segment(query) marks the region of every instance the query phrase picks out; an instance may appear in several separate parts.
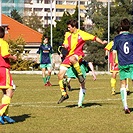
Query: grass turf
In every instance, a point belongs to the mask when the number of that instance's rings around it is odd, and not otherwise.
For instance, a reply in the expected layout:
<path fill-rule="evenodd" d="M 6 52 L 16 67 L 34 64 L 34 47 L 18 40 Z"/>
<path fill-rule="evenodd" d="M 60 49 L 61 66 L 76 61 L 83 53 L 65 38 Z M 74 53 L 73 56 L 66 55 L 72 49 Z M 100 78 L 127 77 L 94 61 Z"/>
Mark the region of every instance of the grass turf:
<path fill-rule="evenodd" d="M 113 133 L 133 133 L 133 113 L 129 114 L 124 114 L 123 107 L 120 97 L 119 88 L 120 84 L 119 81 L 119 77 L 117 77 L 117 86 L 116 95 L 114 96 L 111 95 L 110 82 L 110 75 L 97 75 L 97 80 L 93 82 L 92 76 L 88 75 L 86 81 L 86 86 L 87 90 L 84 103 L 85 108 L 77 108 L 78 97 L 79 89 L 79 85 L 77 80 L 72 80 L 71 85 L 74 91 L 68 92 L 70 98 L 62 103 L 58 105 L 57 102 L 61 95 L 58 84 L 57 75 L 52 75 L 51 79 L 52 87 L 45 87 L 43 83 L 41 75 L 15 75 L 14 73 L 13 78 L 17 88 L 11 102 L 9 115 L 17 122 L 13 124 L 0 125 L 0 133 L 54 133 Z M 132 84 L 129 79 L 129 86 L 131 93 L 128 97 L 128 104 L 131 111 L 133 106 L 132 102 L 133 98 Z M 0 91 L 0 96 L 2 94 Z"/>

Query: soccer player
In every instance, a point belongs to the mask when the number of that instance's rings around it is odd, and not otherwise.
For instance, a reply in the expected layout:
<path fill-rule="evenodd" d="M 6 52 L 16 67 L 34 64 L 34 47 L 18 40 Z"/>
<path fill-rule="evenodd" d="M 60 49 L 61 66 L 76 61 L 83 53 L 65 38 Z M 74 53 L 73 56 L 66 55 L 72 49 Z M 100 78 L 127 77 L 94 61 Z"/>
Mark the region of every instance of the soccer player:
<path fill-rule="evenodd" d="M 78 28 L 78 22 L 75 20 L 70 20 L 67 22 L 68 32 L 65 33 L 65 38 L 63 44 L 63 45 L 68 51 L 68 52 L 60 67 L 59 73 L 58 74 L 59 84 L 61 92 L 61 97 L 58 102 L 58 104 L 62 103 L 65 100 L 69 98 L 68 94 L 67 93 L 66 88 L 64 88 L 63 83 L 63 79 L 66 72 L 68 68 L 72 65 L 76 71 L 77 72 L 77 76 L 80 84 L 81 84 L 81 91 L 80 96 L 82 100 L 85 95 L 85 91 L 86 92 L 84 79 L 83 74 L 81 71 L 79 63 L 84 55 L 83 48 L 85 41 L 89 40 L 96 41 L 104 45 L 105 43 L 106 45 L 107 41 L 103 41 L 99 38 L 93 35 L 83 31 L 79 29 Z"/>
<path fill-rule="evenodd" d="M 84 77 L 86 77 L 86 73 L 89 73 L 90 70 L 92 73 L 93 78 L 94 82 L 96 79 L 96 75 L 94 69 L 93 63 L 91 62 L 87 62 L 84 60 L 82 60 L 80 64 L 80 67 Z M 77 78 L 76 72 L 74 68 L 72 67 L 70 67 L 67 71 L 66 73 L 67 77 L 67 82 L 66 86 L 67 86 L 69 91 L 72 91 L 70 84 L 71 79 L 73 79 Z"/>
<path fill-rule="evenodd" d="M 52 69 L 51 59 L 52 53 L 52 48 L 50 44 L 48 44 L 48 37 L 45 37 L 43 43 L 44 44 L 41 44 L 37 52 L 37 63 L 40 63 L 40 67 L 42 70 L 42 74 L 44 85 L 45 86 L 52 86 L 51 82 L 50 84 L 50 80 Z M 49 73 L 46 73 L 46 69 L 48 72 Z"/>
<path fill-rule="evenodd" d="M 115 89 L 116 91 L 116 78 L 119 71 L 118 66 L 118 60 L 116 57 L 115 63 L 116 63 L 114 67 L 113 60 L 113 55 L 112 57 L 113 53 L 112 51 L 113 41 L 112 41 L 108 43 L 104 49 L 106 52 L 105 51 L 106 56 L 105 54 L 105 59 L 108 59 L 108 53 L 109 55 L 109 60 L 110 72 L 112 73 L 110 82 L 112 90 L 112 95 L 115 95 L 116 94 Z M 126 86 L 127 93 L 129 96 L 130 92 L 128 88 L 128 79 L 126 79 L 127 84 L 126 82 L 127 85 Z M 120 30 L 118 27 L 117 31 L 120 35 Z"/>
<path fill-rule="evenodd" d="M 96 80 L 96 75 L 94 71 L 94 68 L 92 62 L 89 62 L 89 63 L 84 60 L 82 60 L 80 64 L 80 67 L 83 74 L 83 76 L 86 80 L 86 73 L 87 73 L 91 70 L 92 71 L 93 79 L 94 80 Z M 66 80 L 68 81 L 65 82 L 65 86 L 67 86 L 70 92 L 72 90 L 70 84 L 71 79 L 76 79 L 78 76 L 76 71 L 73 66 L 69 68 L 68 69 L 66 73 L 66 78 L 67 76 Z M 78 102 L 78 107 L 80 108 L 84 107 L 82 105 L 84 100 L 85 94 L 85 92 L 83 96 L 82 87 L 80 83 L 79 99 Z M 84 85 L 85 87 L 85 84 Z"/>
<path fill-rule="evenodd" d="M 131 78 L 133 81 L 133 34 L 129 33 L 130 25 L 130 23 L 128 19 L 126 18 L 120 21 L 122 22 L 120 24 L 121 28 L 121 34 L 117 35 L 114 39 L 114 44 L 112 48 L 113 50 L 113 59 L 114 67 L 116 63 L 115 62 L 117 54 L 118 56 L 118 62 L 119 72 L 121 84 L 120 92 L 122 101 L 124 108 L 125 114 L 130 114 L 130 110 L 128 109 L 127 100 L 126 83 L 126 78 Z"/>
<path fill-rule="evenodd" d="M 2 91 L 3 92 L 2 103 L 0 106 L 0 123 L 2 124 L 6 124 L 3 122 L 7 121 L 8 123 L 12 123 L 16 122 L 11 118 L 8 115 L 9 106 L 11 101 L 11 99 L 13 96 L 13 82 L 12 77 L 10 73 L 10 63 L 9 59 L 17 60 L 17 57 L 16 56 L 12 56 L 9 52 L 9 46 L 7 42 L 3 39 L 5 35 L 5 31 L 3 27 L 0 26 L 0 88 Z"/>
<path fill-rule="evenodd" d="M 65 89 L 67 87 L 69 91 L 72 91 L 70 84 L 71 79 L 76 79 L 77 77 L 77 73 L 73 66 L 72 66 L 68 68 L 66 72 L 66 75 L 64 76 L 63 83 Z M 91 62 L 87 62 L 84 60 L 82 60 L 80 64 L 80 67 L 83 74 L 84 78 L 86 77 L 86 72 L 87 74 L 90 70 L 92 71 L 93 79 L 94 80 L 96 80 L 96 75 L 94 69 L 93 63 Z M 64 60 L 68 52 L 63 46 L 59 46 L 58 48 L 58 52 L 61 57 L 62 61 Z M 82 91 L 80 91 L 79 94 L 79 95 L 78 107 L 82 107 L 82 105 L 84 97 L 79 96 L 81 95 L 82 95 Z M 81 84 L 80 87 L 81 88 Z M 83 89 L 79 89 L 81 90 Z"/>

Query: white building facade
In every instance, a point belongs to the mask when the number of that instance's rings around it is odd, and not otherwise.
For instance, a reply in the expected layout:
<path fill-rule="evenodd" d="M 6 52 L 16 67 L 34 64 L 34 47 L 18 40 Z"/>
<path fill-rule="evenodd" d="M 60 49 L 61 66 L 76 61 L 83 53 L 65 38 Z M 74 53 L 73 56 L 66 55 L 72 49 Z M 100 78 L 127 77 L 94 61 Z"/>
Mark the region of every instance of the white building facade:
<path fill-rule="evenodd" d="M 85 12 L 85 7 L 90 0 L 24 0 L 24 16 L 27 16 L 32 14 L 33 12 L 39 16 L 42 20 L 44 24 L 43 26 L 45 26 L 52 23 L 53 25 L 57 24 L 55 22 L 55 20 L 60 20 L 60 19 L 63 15 L 64 11 L 68 11 L 71 14 L 73 14 L 77 5 L 80 7 L 80 16 L 84 18 L 85 17 L 84 10 Z M 80 4 L 77 3 L 80 2 Z M 52 18 L 52 22 L 51 20 Z"/>

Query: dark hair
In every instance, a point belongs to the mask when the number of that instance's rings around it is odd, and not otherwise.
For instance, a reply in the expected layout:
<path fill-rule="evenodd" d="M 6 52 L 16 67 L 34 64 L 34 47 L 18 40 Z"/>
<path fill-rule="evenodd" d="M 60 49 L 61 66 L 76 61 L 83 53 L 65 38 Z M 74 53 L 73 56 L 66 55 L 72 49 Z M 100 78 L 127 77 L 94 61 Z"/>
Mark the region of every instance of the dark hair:
<path fill-rule="evenodd" d="M 121 19 L 120 27 L 121 25 L 121 30 L 124 31 L 129 31 L 130 25 L 130 21 L 126 18 L 122 20 Z"/>
<path fill-rule="evenodd" d="M 118 26 L 116 29 L 117 34 L 118 34 L 122 31 L 121 26 Z"/>
<path fill-rule="evenodd" d="M 46 39 L 46 38 L 49 39 L 49 38 L 50 37 L 46 36 L 43 38 Z"/>
<path fill-rule="evenodd" d="M 4 38 L 5 34 L 5 30 L 1 25 L 0 27 L 0 38 Z"/>
<path fill-rule="evenodd" d="M 74 27 L 78 28 L 78 24 L 77 20 L 73 19 L 68 21 L 67 20 L 67 25 L 72 25 L 70 26 Z"/>

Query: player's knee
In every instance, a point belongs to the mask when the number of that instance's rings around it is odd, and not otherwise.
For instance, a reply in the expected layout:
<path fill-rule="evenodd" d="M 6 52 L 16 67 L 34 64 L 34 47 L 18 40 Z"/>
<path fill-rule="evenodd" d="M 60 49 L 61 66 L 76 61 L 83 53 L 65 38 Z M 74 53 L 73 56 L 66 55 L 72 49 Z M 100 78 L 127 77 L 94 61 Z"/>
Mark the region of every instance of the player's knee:
<path fill-rule="evenodd" d="M 72 64 L 76 63 L 77 61 L 76 57 L 75 56 L 71 56 L 69 59 Z"/>
<path fill-rule="evenodd" d="M 59 80 L 63 79 L 64 76 L 62 74 L 58 73 L 58 78 Z"/>

